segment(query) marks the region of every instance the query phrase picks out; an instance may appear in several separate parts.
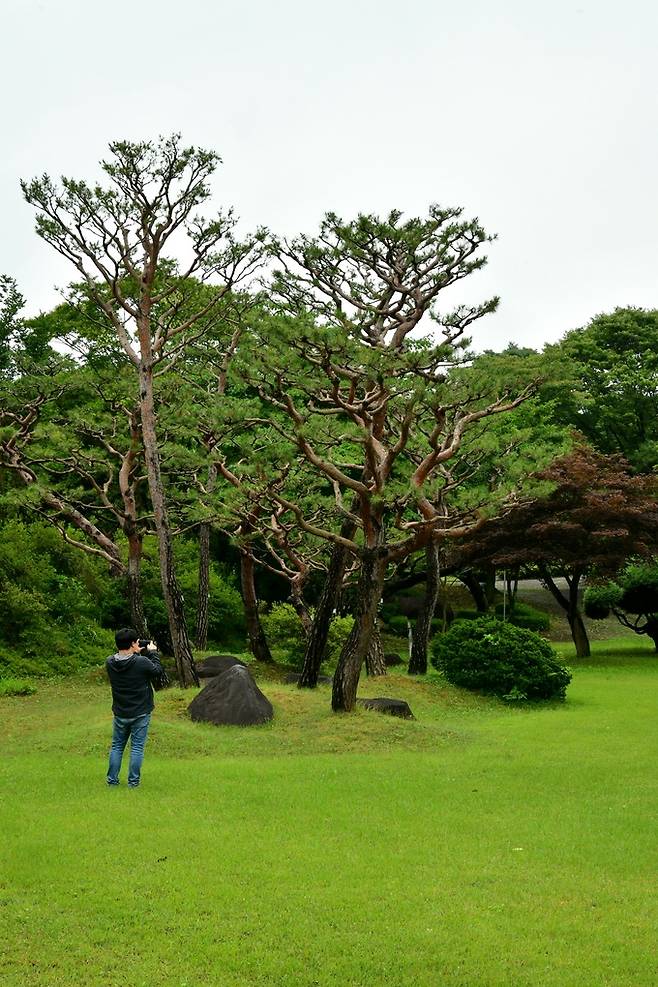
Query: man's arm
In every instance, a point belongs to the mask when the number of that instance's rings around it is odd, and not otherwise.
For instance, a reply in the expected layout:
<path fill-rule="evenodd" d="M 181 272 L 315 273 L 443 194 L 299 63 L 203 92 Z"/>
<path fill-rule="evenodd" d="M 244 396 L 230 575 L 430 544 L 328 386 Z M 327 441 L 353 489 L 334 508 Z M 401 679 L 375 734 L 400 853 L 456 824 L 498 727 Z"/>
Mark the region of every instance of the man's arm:
<path fill-rule="evenodd" d="M 164 670 L 159 653 L 155 650 L 149 650 L 146 656 L 142 655 L 142 657 L 146 664 L 146 670 L 151 677 L 156 677 L 163 674 Z"/>

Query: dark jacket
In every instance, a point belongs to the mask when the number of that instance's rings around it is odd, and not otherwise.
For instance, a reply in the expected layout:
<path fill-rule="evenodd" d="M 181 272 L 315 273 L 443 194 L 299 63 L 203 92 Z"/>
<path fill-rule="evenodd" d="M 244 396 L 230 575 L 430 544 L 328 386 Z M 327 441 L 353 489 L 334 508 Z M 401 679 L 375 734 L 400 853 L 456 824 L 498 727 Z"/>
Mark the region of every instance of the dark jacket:
<path fill-rule="evenodd" d="M 113 705 L 111 710 L 117 717 L 129 719 L 138 717 L 151 712 L 154 707 L 152 680 L 164 671 L 157 651 L 150 651 L 148 658 L 136 652 L 125 657 L 115 654 L 107 658 L 106 667 L 112 690 Z"/>

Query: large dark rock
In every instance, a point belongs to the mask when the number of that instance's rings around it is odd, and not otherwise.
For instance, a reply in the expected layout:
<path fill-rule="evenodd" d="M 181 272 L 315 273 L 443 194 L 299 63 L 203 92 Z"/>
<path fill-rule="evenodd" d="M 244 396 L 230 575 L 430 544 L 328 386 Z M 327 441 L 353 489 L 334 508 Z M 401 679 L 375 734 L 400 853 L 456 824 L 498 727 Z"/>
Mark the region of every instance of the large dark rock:
<path fill-rule="evenodd" d="M 247 668 L 246 664 L 233 656 L 223 655 L 221 656 L 210 656 L 204 660 L 196 664 L 197 672 L 200 678 L 208 678 L 216 676 L 237 665 Z"/>
<path fill-rule="evenodd" d="M 245 726 L 265 723 L 273 718 L 273 706 L 256 685 L 247 667 L 237 661 L 236 664 L 210 679 L 208 683 L 189 705 L 188 709 L 192 720 L 208 722 L 218 725 L 232 725 Z"/>
<path fill-rule="evenodd" d="M 382 697 L 380 698 L 365 698 L 356 700 L 357 704 L 365 708 L 377 711 L 405 719 L 415 719 L 411 710 L 406 701 Z"/>
<path fill-rule="evenodd" d="M 385 653 L 384 658 L 385 664 L 390 667 L 400 665 L 404 663 L 402 658 L 399 654 L 395 653 Z"/>
<path fill-rule="evenodd" d="M 301 673 L 290 673 L 285 676 L 284 683 L 287 684 L 294 684 L 298 683 L 301 677 Z M 332 684 L 333 680 L 331 677 L 323 675 L 319 675 L 317 681 L 318 684 Z"/>

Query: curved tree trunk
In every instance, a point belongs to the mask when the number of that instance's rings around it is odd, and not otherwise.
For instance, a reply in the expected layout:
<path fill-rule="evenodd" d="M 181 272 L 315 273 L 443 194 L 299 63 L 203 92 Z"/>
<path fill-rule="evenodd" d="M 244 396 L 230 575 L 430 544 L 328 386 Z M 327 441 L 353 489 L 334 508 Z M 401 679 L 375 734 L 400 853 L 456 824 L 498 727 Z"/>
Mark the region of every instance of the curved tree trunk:
<path fill-rule="evenodd" d="M 151 366 L 145 366 L 143 359 L 139 366 L 141 423 L 150 494 L 158 540 L 161 579 L 168 619 L 177 674 L 180 684 L 185 687 L 199 684 L 188 632 L 182 594 L 176 578 L 172 539 L 164 493 L 155 423 L 156 419 L 153 390 L 153 374 Z"/>
<path fill-rule="evenodd" d="M 481 613 L 486 613 L 489 607 L 487 597 L 478 578 L 472 570 L 467 571 L 459 574 L 458 578 L 466 587 L 472 595 L 477 611 Z"/>
<path fill-rule="evenodd" d="M 408 674 L 426 674 L 428 661 L 427 655 L 432 621 L 435 611 L 439 593 L 440 578 L 439 563 L 439 547 L 434 541 L 425 547 L 427 572 L 426 589 L 421 610 L 416 619 L 412 634 L 412 645 L 408 670 Z"/>
<path fill-rule="evenodd" d="M 300 573 L 300 578 L 296 577 L 291 580 L 291 603 L 299 618 L 303 628 L 305 639 L 308 640 L 312 629 L 313 621 L 307 605 L 303 595 L 303 585 L 304 581 Z"/>
<path fill-rule="evenodd" d="M 332 707 L 335 711 L 350 711 L 354 708 L 361 668 L 370 648 L 376 621 L 378 607 L 381 597 L 386 567 L 386 556 L 380 547 L 362 550 L 361 567 L 357 589 L 356 609 L 354 627 L 343 648 L 333 680 Z"/>
<path fill-rule="evenodd" d="M 198 582 L 198 596 L 195 632 L 195 644 L 198 649 L 205 649 L 207 643 L 209 619 L 210 579 L 210 531 L 211 527 L 209 523 L 202 523 L 199 528 L 199 559 Z"/>
<path fill-rule="evenodd" d="M 257 660 L 267 663 L 273 663 L 273 658 L 259 618 L 258 601 L 255 583 L 255 567 L 253 554 L 249 546 L 241 547 L 241 588 L 250 649 Z"/>
<path fill-rule="evenodd" d="M 576 568 L 570 576 L 565 576 L 569 591 L 567 597 L 562 593 L 554 581 L 545 563 L 540 563 L 538 567 L 541 578 L 555 599 L 565 612 L 575 646 L 577 657 L 589 657 L 591 653 L 590 644 L 584 622 L 578 606 L 578 591 L 583 571 Z"/>
<path fill-rule="evenodd" d="M 330 625 L 332 618 L 340 597 L 342 582 L 349 555 L 348 551 L 344 546 L 336 544 L 333 549 L 324 585 L 316 609 L 312 625 L 307 640 L 301 675 L 298 684 L 299 688 L 316 688 L 320 668 L 325 656 Z M 349 520 L 342 525 L 341 534 L 347 538 L 352 538 L 357 527 Z"/>

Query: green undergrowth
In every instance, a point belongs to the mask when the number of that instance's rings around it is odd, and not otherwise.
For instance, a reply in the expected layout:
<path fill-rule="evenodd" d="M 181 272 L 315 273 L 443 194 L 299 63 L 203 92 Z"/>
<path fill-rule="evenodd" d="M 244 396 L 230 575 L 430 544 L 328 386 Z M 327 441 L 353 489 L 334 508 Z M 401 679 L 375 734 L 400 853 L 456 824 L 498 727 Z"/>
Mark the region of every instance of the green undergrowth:
<path fill-rule="evenodd" d="M 110 725 L 108 686 L 95 674 L 39 683 L 36 695 L 0 698 L 0 927 L 0 981 L 4 987 L 119 987 L 384 987 L 654 987 L 658 904 L 654 895 L 656 847 L 658 663 L 649 647 L 603 646 L 585 664 L 563 649 L 575 675 L 564 703 L 512 707 L 450 688 L 436 675 L 414 681 L 401 674 L 362 683 L 361 694 L 406 698 L 417 718 L 408 723 L 363 710 L 346 716 L 331 714 L 329 688 L 310 693 L 279 683 L 271 670 L 254 668 L 276 711 L 272 724 L 254 729 L 218 728 L 190 722 L 184 711 L 193 693 L 173 689 L 159 694 L 140 789 L 107 789 L 103 782 Z"/>

